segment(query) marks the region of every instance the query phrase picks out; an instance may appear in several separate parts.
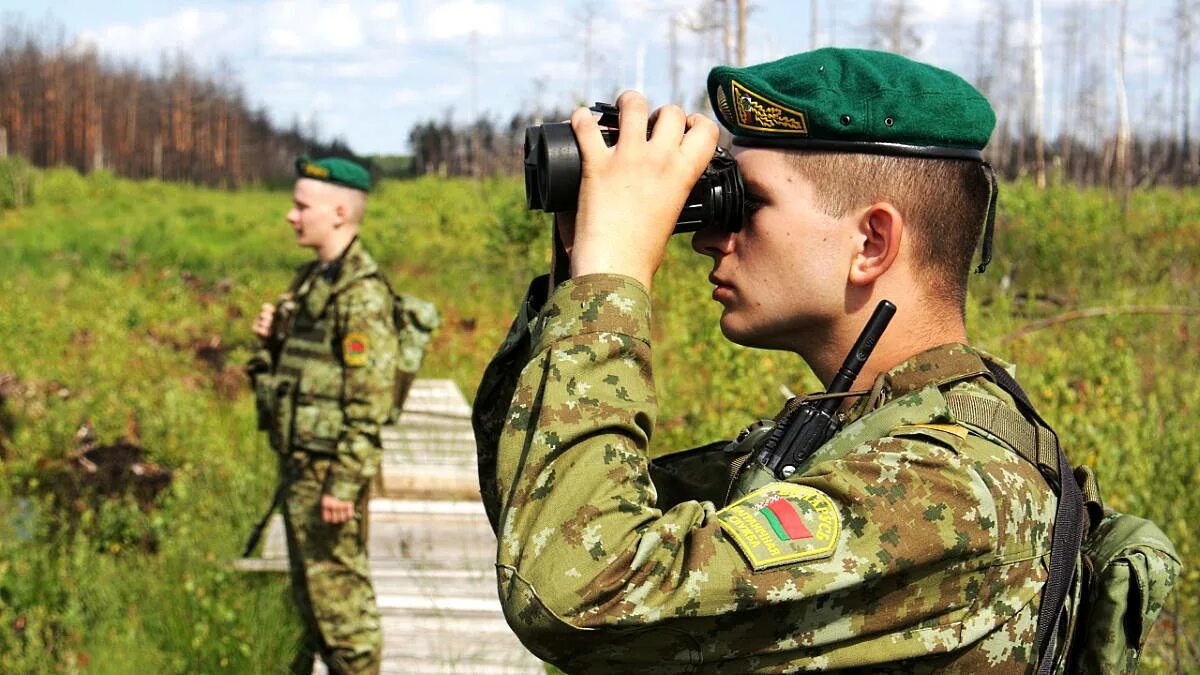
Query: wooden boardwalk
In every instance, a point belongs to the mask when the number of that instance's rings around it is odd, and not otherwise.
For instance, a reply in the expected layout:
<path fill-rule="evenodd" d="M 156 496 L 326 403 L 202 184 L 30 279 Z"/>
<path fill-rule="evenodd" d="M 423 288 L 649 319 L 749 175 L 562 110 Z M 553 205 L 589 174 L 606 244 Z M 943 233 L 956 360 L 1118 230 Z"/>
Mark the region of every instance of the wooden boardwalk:
<path fill-rule="evenodd" d="M 449 380 L 416 380 L 398 425 L 385 430 L 383 466 L 370 503 L 369 559 L 384 630 L 383 674 L 396 675 L 415 673 L 445 673 L 517 675 L 545 673 L 542 664 L 522 647 L 503 619 L 497 595 L 494 567 L 495 541 L 479 501 L 474 442 L 467 403 L 458 388 Z M 286 554 L 281 517 L 275 516 L 268 531 L 261 559 L 238 562 L 238 568 L 255 571 L 286 571 Z"/>

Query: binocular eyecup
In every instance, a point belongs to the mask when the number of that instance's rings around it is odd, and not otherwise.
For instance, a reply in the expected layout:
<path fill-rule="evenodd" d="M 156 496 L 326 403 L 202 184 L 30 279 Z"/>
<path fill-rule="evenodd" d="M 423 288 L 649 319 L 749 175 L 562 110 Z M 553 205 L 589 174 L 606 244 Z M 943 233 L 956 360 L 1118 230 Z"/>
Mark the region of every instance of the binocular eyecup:
<path fill-rule="evenodd" d="M 569 121 L 527 127 L 525 132 L 524 165 L 527 208 L 553 213 L 572 212 L 577 208 L 582 164 L 578 142 Z M 705 170 L 691 191 L 678 217 L 674 233 L 693 232 L 711 225 L 732 233 L 741 229 L 743 215 L 744 188 L 736 162 L 727 151 L 718 147 Z M 615 105 L 597 102 L 590 110 L 600 114 L 599 123 L 606 146 L 614 146 L 618 139 L 618 111 Z"/>

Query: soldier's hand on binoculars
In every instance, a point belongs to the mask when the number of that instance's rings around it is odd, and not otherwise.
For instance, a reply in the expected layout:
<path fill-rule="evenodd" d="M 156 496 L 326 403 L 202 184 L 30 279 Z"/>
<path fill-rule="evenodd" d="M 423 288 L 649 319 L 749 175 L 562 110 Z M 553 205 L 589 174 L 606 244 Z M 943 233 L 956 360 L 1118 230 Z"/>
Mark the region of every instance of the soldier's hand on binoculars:
<path fill-rule="evenodd" d="M 252 330 L 255 335 L 264 340 L 269 339 L 275 311 L 275 306 L 269 303 L 264 303 L 261 308 L 260 312 L 255 319 L 252 326 Z"/>
<path fill-rule="evenodd" d="M 700 114 L 686 116 L 679 106 L 666 106 L 656 111 L 649 140 L 646 132 L 651 120 L 645 98 L 637 92 L 626 91 L 616 100 L 620 113 L 618 142 L 612 147 L 606 146 L 596 120 L 587 108 L 579 108 L 571 117 L 572 128 L 578 140 L 582 161 L 582 175 L 571 252 L 571 277 L 603 272 L 630 275 L 649 288 L 688 194 L 713 156 L 719 134 L 715 122 Z"/>

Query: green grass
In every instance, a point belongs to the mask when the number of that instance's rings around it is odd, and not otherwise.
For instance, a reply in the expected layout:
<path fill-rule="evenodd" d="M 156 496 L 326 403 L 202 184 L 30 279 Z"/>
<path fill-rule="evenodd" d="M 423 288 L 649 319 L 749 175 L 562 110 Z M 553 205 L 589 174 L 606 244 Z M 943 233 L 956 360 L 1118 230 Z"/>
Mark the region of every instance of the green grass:
<path fill-rule="evenodd" d="M 289 660 L 297 632 L 283 575 L 237 575 L 226 568 L 273 490 L 273 456 L 254 430 L 252 402 L 235 367 L 250 354 L 249 318 L 286 284 L 295 265 L 307 259 L 283 220 L 290 195 L 262 190 L 231 193 L 54 170 L 35 174 L 32 204 L 0 212 L 0 371 L 17 377 L 0 414 L 0 650 L 10 672 L 280 672 Z M 1116 201 L 1103 192 L 1016 184 L 1003 190 L 996 262 L 986 275 L 974 278 L 968 314 L 973 342 L 1020 364 L 1020 376 L 1046 417 L 1056 424 L 1074 460 L 1095 467 L 1110 505 L 1152 518 L 1167 530 L 1187 562 L 1197 559 L 1191 525 L 1200 517 L 1198 446 L 1194 422 L 1200 407 L 1200 320 L 1194 317 L 1117 315 L 1061 324 L 1011 340 L 1004 336 L 1034 321 L 1079 307 L 1200 304 L 1197 264 L 1200 259 L 1200 190 L 1138 192 L 1126 221 Z M 373 196 L 363 236 L 398 287 L 436 301 L 445 320 L 422 376 L 451 378 L 470 396 L 532 273 L 546 266 L 545 223 L 525 211 L 519 182 L 424 179 L 384 183 Z M 660 453 L 731 435 L 753 418 L 772 415 L 782 403 L 781 384 L 801 392 L 818 386 L 808 369 L 793 355 L 740 349 L 721 338 L 706 279 L 709 264 L 678 238 L 655 285 L 655 355 L 661 406 L 654 451 Z M 119 501 L 98 509 L 68 503 L 75 529 L 56 527 L 63 512 L 47 502 L 45 480 L 74 446 L 73 433 L 88 418 L 102 441 L 115 440 L 135 420 L 150 460 L 174 470 L 174 483 L 154 510 Z M 1200 621 L 1200 570 L 1189 565 L 1172 601 L 1171 618 L 1194 640 Z M 1147 672 L 1173 668 L 1172 624 L 1155 632 Z M 220 368 L 197 358 L 197 347 L 215 341 L 226 351 Z M 1200 668 L 1192 654 L 1182 667 Z"/>

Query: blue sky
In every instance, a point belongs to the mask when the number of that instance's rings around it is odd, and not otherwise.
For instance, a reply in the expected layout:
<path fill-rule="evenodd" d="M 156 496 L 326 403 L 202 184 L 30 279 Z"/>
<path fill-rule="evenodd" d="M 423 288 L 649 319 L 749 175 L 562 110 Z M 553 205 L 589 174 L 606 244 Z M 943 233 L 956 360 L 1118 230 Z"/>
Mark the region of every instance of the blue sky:
<path fill-rule="evenodd" d="M 204 2 L 129 0 L 110 2 L 59 0 L 49 6 L 31 6 L 28 0 L 0 0 L 0 15 L 37 26 L 47 19 L 65 28 L 68 40 L 95 44 L 103 54 L 155 68 L 163 53 L 185 52 L 200 68 L 213 72 L 221 60 L 231 65 L 252 105 L 265 107 L 277 122 L 313 121 L 324 138 L 341 137 L 362 153 L 406 152 L 408 132 L 413 123 L 451 111 L 459 122 L 471 118 L 473 111 L 507 117 L 517 110 L 570 108 L 577 102 L 612 98 L 620 89 L 641 87 L 656 105 L 670 101 L 669 23 L 672 16 L 693 17 L 700 0 L 366 0 L 220 0 Z M 978 68 L 977 40 L 981 11 L 995 12 L 996 0 L 928 0 L 911 2 L 921 45 L 916 57 L 970 77 Z M 811 0 L 758 0 L 749 19 L 747 61 L 765 61 L 809 48 Z M 1153 88 L 1134 102 L 1147 108 L 1164 98 L 1166 19 L 1171 1 L 1131 2 L 1130 71 L 1134 85 Z M 870 2 L 816 0 L 820 45 L 864 46 Z M 680 103 L 697 110 L 707 69 L 721 60 L 714 45 L 682 29 L 678 33 Z M 1089 39 L 1104 39 L 1114 2 L 1099 0 L 1045 0 L 1049 89 L 1062 48 L 1053 31 L 1065 6 L 1082 6 L 1094 20 Z M 595 8 L 593 60 L 585 92 L 584 19 L 588 5 Z M 1028 0 L 1008 0 L 1012 13 L 1020 19 L 1027 13 Z M 1048 111 L 1051 125 L 1057 124 L 1054 109 Z M 1020 20 L 1010 30 L 1024 32 Z"/>

